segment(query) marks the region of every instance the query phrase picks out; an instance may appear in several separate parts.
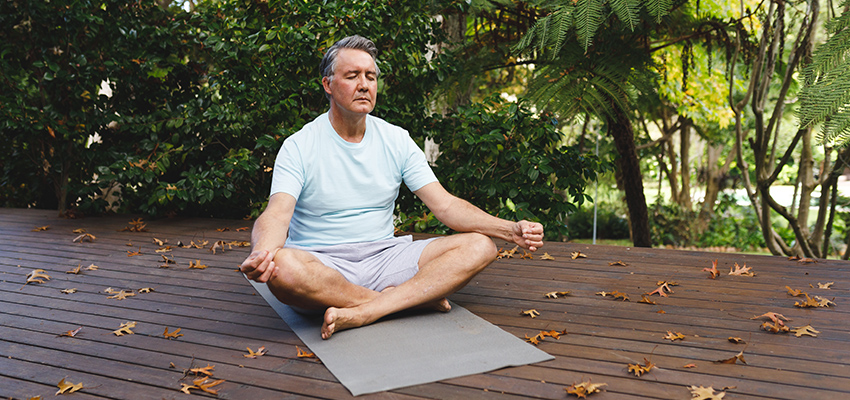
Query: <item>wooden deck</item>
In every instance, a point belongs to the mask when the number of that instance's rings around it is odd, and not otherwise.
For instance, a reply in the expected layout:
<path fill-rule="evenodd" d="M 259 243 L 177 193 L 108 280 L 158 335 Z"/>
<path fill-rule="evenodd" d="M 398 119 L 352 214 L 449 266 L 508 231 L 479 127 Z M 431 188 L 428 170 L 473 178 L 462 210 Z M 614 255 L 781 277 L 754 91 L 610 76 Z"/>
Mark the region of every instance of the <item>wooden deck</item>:
<path fill-rule="evenodd" d="M 850 399 L 850 263 L 830 259 L 808 264 L 775 257 L 551 243 L 542 248 L 557 260 L 501 258 L 450 299 L 518 337 L 533 336 L 542 330 L 568 331 L 560 339 L 546 338 L 538 347 L 557 357 L 552 361 L 422 385 L 361 397 L 380 399 L 440 398 L 444 399 L 577 398 L 564 392 L 567 386 L 584 381 L 607 384 L 606 391 L 591 395 L 590 399 L 690 399 L 689 385 L 726 389 L 725 399 Z M 248 241 L 249 231 L 235 231 L 251 222 L 207 219 L 166 219 L 147 222 L 147 232 L 121 231 L 131 218 L 124 216 L 70 220 L 55 218 L 55 212 L 0 208 L 0 398 L 52 398 L 60 380 L 85 386 L 70 397 L 77 399 L 159 399 L 188 398 L 179 391 L 182 383 L 192 383 L 183 370 L 214 365 L 214 378 L 227 380 L 217 386 L 219 399 L 350 398 L 350 394 L 319 361 L 296 357 L 296 347 L 303 344 L 235 269 L 248 253 L 247 247 L 212 253 L 207 249 L 214 241 Z M 766 319 L 750 319 L 769 311 L 785 315 L 791 328 L 810 325 L 819 332 L 816 337 L 775 334 L 759 328 Z M 162 258 L 151 238 L 167 240 L 170 245 L 208 240 L 205 249 L 176 248 L 169 254 L 177 262 L 169 268 L 159 268 Z M 835 307 L 801 309 L 793 304 L 803 298 L 789 296 L 786 286 L 834 301 Z M 677 281 L 669 297 L 650 296 L 656 305 L 640 303 L 641 294 L 655 290 L 658 281 Z M 629 372 L 627 364 L 643 363 L 646 358 L 658 367 L 638 378 Z M 28 272 L 43 268 L 51 278 L 44 284 L 25 284 Z M 735 262 L 752 268 L 756 277 L 726 275 Z M 109 299 L 105 289 L 134 290 L 136 295 L 123 300 Z M 133 335 L 116 336 L 112 332 L 126 321 L 136 321 Z M 73 243 L 78 227 L 97 237 L 94 242 Z M 704 270 L 716 258 L 721 275 L 712 280 Z M 269 353 L 252 360 L 242 355 L 263 345 Z M 742 351 L 746 364 L 722 364 L 714 361 L 732 358 Z M 166 327 L 171 331 L 180 328 L 183 336 L 170 341 L 162 336 Z M 597 292 L 625 292 L 631 300 L 625 302 Z M 550 299 L 544 293 L 570 290 L 570 297 Z M 684 340 L 666 340 L 667 331 L 683 333 Z M 521 315 L 521 310 L 536 309 L 540 314 L 536 319 Z M 188 269 L 190 260 L 198 260 L 210 268 Z M 57 335 L 82 327 L 74 338 Z M 571 251 L 580 251 L 588 257 L 571 260 Z M 830 289 L 818 289 L 818 283 L 834 282 Z M 740 337 L 746 344 L 730 343 L 728 337 Z M 65 273 L 81 265 L 81 274 Z M 39 226 L 50 226 L 48 231 L 32 231 Z M 140 251 L 141 255 L 129 257 L 127 251 Z M 193 390 L 193 395 L 216 397 Z M 608 265 L 619 260 L 628 266 Z M 150 286 L 152 293 L 136 292 Z M 60 292 L 75 287 L 77 293 Z M 98 270 L 84 269 L 94 263 Z"/>

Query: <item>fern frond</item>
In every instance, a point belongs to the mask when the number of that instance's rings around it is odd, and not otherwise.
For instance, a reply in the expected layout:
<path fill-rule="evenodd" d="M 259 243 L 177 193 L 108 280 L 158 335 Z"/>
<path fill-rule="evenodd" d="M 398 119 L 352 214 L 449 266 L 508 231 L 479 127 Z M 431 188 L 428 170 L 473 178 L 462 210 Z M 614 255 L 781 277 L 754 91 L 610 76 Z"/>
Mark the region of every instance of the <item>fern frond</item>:
<path fill-rule="evenodd" d="M 840 144 L 847 145 L 850 140 L 850 111 L 845 107 L 826 121 L 818 138 L 821 142 L 828 143 L 834 142 Z"/>
<path fill-rule="evenodd" d="M 630 30 L 634 31 L 635 27 L 639 24 L 639 18 L 640 4 L 639 0 L 611 0 L 609 4 L 612 9 L 617 16 Z"/>
<path fill-rule="evenodd" d="M 669 13 L 673 6 L 673 0 L 643 0 L 643 3 L 650 15 L 655 18 L 656 23 L 660 23 L 662 18 Z"/>
<path fill-rule="evenodd" d="M 602 23 L 603 17 L 603 7 L 602 0 L 578 0 L 576 6 L 575 24 L 579 42 L 586 51 L 589 47 L 596 32 Z"/>

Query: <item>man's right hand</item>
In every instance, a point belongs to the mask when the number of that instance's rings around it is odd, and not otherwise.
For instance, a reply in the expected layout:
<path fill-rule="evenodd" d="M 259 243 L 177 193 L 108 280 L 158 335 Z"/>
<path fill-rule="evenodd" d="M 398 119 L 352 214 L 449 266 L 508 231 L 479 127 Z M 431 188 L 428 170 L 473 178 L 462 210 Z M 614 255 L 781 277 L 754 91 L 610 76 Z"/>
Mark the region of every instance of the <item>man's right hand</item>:
<path fill-rule="evenodd" d="M 243 262 L 240 266 L 240 270 L 250 279 L 259 283 L 263 283 L 267 282 L 275 276 L 278 269 L 273 260 L 278 248 L 271 251 L 265 250 L 252 252 Z"/>

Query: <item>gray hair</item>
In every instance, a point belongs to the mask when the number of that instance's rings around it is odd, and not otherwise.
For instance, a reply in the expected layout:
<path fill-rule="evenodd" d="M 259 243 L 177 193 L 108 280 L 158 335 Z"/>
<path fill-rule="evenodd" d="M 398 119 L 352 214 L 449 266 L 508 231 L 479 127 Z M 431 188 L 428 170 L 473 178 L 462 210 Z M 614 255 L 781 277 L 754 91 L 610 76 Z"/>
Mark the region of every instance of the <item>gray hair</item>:
<path fill-rule="evenodd" d="M 338 54 L 341 49 L 351 49 L 365 51 L 370 55 L 375 63 L 376 74 L 380 77 L 380 70 L 377 64 L 377 49 L 374 43 L 370 40 L 359 35 L 352 35 L 339 40 L 332 45 L 325 54 L 320 64 L 319 69 L 322 77 L 332 78 L 336 67 Z M 326 97 L 330 99 L 329 95 L 325 93 Z"/>

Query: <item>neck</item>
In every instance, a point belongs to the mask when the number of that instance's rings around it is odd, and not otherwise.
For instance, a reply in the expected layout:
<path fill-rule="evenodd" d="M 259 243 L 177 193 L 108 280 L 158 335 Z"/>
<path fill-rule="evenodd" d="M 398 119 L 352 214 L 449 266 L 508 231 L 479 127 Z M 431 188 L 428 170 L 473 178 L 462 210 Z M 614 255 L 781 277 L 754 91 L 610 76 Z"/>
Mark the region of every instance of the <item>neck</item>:
<path fill-rule="evenodd" d="M 365 122 L 367 114 L 354 114 L 342 112 L 336 107 L 335 108 L 332 104 L 328 113 L 329 119 L 332 126 L 338 135 L 345 141 L 353 143 L 360 143 L 364 137 L 366 126 Z"/>

